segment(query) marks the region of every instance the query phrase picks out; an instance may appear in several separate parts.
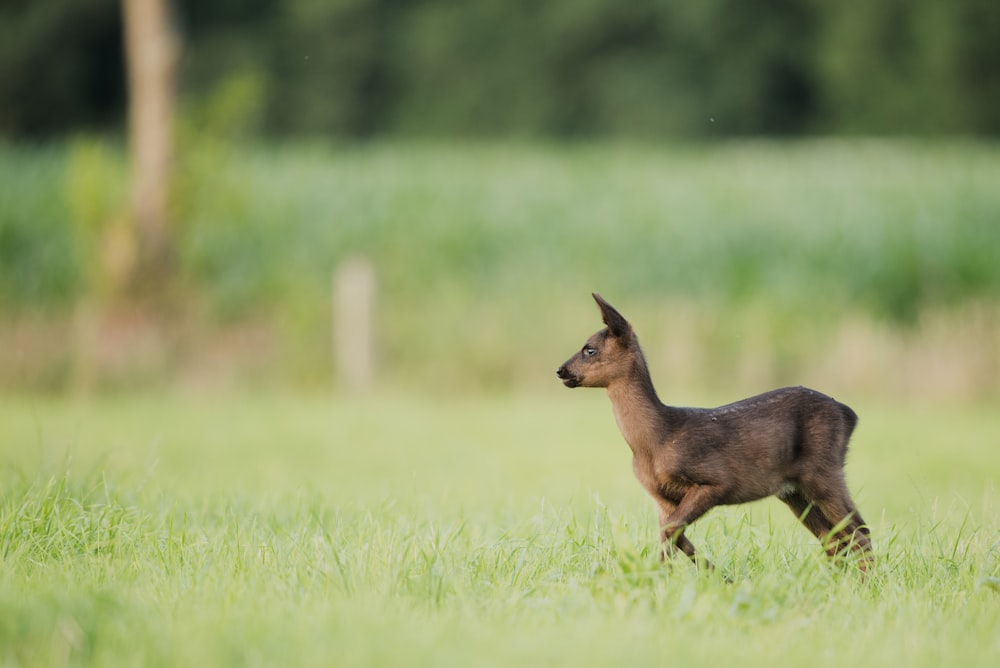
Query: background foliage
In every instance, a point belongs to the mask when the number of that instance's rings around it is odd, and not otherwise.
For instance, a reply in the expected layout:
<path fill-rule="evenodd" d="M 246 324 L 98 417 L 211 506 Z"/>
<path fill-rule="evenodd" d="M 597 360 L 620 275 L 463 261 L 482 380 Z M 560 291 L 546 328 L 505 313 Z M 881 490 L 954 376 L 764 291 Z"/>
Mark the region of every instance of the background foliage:
<path fill-rule="evenodd" d="M 1000 275 L 997 133 L 1000 116 L 1000 5 L 979 0 L 823 4 L 812 0 L 580 2 L 404 0 L 174 1 L 175 22 L 184 44 L 169 211 L 181 278 L 172 341 L 149 339 L 162 375 L 182 364 L 183 350 L 201 346 L 209 362 L 245 345 L 254 350 L 229 366 L 253 369 L 264 359 L 299 381 L 328 381 L 330 274 L 347 255 L 362 254 L 373 260 L 380 285 L 378 345 L 386 378 L 454 385 L 501 386 L 530 381 L 567 353 L 545 346 L 579 338 L 594 288 L 632 313 L 649 314 L 652 349 L 665 352 L 671 376 L 732 386 L 733 367 L 748 385 L 831 379 L 814 352 L 858 360 L 907 387 L 924 359 L 953 379 L 919 384 L 978 392 L 997 388 Z M 0 383 L 63 387 L 89 343 L 123 352 L 144 326 L 128 313 L 100 313 L 103 302 L 114 302 L 135 264 L 122 133 L 125 104 L 118 0 L 15 0 L 0 7 L 0 240 L 0 344 L 18 352 L 0 364 Z M 241 344 L 213 343 L 219 330 L 241 328 Z M 521 336 L 520 355 L 497 356 Z M 197 355 L 188 366 L 209 368 Z"/>
<path fill-rule="evenodd" d="M 203 96 L 231 76 L 255 76 L 262 84 L 262 112 L 257 129 L 272 136 L 307 135 L 362 137 L 375 135 L 466 136 L 724 136 L 758 134 L 792 135 L 836 132 L 892 134 L 998 134 L 1000 125 L 1000 8 L 991 0 L 847 2 L 827 3 L 814 0 L 705 0 L 696 4 L 677 0 L 591 1 L 455 0 L 177 0 L 176 21 L 186 46 L 182 80 L 188 96 Z M 114 127 L 123 118 L 124 94 L 118 0 L 8 0 L 0 10 L 0 134 L 50 135 L 74 129 Z"/>
<path fill-rule="evenodd" d="M 739 358 L 753 358 L 766 372 L 746 383 L 803 382 L 823 356 L 863 359 L 862 350 L 837 350 L 839 331 L 857 317 L 907 334 L 925 331 L 936 313 L 951 320 L 931 355 L 915 349 L 913 361 L 928 379 L 932 359 L 974 373 L 978 389 L 995 388 L 997 313 L 992 305 L 1000 291 L 1000 156 L 993 147 L 965 143 L 834 141 L 776 144 L 762 141 L 673 146 L 411 143 L 251 147 L 191 127 L 174 199 L 186 312 L 178 317 L 211 324 L 266 322 L 276 348 L 254 355 L 247 368 L 271 358 L 285 377 L 325 382 L 329 375 L 330 281 L 336 265 L 355 253 L 372 258 L 379 279 L 379 342 L 387 380 L 482 386 L 550 382 L 551 370 L 599 323 L 588 293 L 598 289 L 635 319 L 655 358 L 701 367 L 700 379 L 732 387 Z M 0 303 L 8 314 L 57 313 L 101 287 L 91 219 L 114 221 L 123 155 L 111 145 L 82 141 L 41 150 L 0 150 L 0 197 L 10 204 L 0 208 Z M 868 353 L 905 386 L 906 364 L 876 347 Z"/>

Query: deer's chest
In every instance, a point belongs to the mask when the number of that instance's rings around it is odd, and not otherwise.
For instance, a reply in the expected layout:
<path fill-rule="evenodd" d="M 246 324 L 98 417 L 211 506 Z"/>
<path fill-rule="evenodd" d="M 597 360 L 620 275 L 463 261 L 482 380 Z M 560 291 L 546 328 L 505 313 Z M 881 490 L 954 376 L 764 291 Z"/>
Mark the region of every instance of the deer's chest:
<path fill-rule="evenodd" d="M 694 482 L 681 474 L 671 464 L 668 457 L 657 458 L 638 455 L 633 456 L 633 470 L 638 481 L 654 498 L 663 498 L 675 504 L 679 502 Z"/>

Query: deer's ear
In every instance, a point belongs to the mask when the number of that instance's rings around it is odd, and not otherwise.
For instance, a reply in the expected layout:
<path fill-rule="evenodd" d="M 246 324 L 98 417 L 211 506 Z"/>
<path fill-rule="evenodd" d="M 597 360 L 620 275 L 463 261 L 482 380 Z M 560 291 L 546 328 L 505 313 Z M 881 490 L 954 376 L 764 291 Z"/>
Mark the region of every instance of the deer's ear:
<path fill-rule="evenodd" d="M 616 337 L 623 337 L 631 333 L 631 326 L 627 320 L 612 306 L 602 298 L 597 292 L 591 294 L 601 310 L 603 322 L 606 324 L 611 334 Z"/>

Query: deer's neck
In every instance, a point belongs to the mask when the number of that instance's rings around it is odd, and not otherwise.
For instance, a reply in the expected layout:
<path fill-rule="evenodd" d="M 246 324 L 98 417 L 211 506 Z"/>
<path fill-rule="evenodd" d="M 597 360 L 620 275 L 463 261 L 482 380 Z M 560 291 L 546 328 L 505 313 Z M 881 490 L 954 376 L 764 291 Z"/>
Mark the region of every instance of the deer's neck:
<path fill-rule="evenodd" d="M 633 452 L 637 456 L 651 452 L 666 436 L 665 407 L 658 397 L 644 364 L 638 364 L 633 373 L 608 385 L 607 390 L 620 431 Z"/>

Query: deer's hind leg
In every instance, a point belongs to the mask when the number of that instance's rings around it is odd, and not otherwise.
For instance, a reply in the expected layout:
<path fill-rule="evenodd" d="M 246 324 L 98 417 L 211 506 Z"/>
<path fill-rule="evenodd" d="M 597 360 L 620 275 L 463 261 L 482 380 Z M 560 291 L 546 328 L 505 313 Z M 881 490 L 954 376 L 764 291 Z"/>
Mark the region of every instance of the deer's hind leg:
<path fill-rule="evenodd" d="M 832 557 L 836 555 L 839 549 L 836 541 L 830 542 L 833 535 L 834 525 L 825 517 L 821 511 L 798 490 L 781 494 L 777 497 L 785 503 L 804 526 L 823 543 L 828 554 Z"/>
<path fill-rule="evenodd" d="M 802 519 L 804 524 L 822 541 L 828 554 L 835 557 L 850 549 L 858 553 L 860 570 L 865 571 L 872 561 L 871 552 L 870 532 L 851 498 L 841 473 L 831 481 L 804 483 L 801 488 L 781 499 Z"/>

